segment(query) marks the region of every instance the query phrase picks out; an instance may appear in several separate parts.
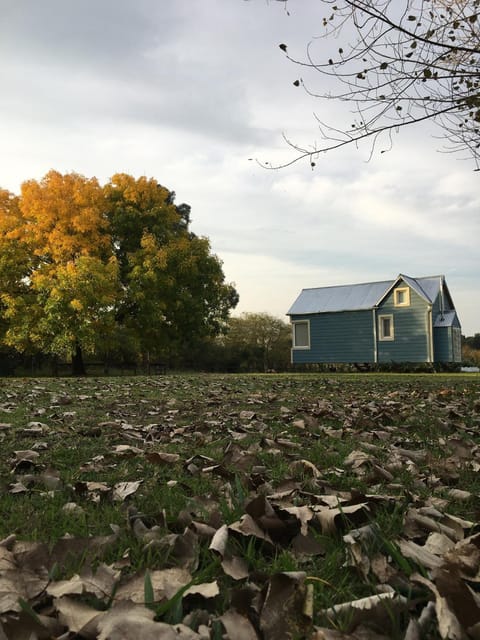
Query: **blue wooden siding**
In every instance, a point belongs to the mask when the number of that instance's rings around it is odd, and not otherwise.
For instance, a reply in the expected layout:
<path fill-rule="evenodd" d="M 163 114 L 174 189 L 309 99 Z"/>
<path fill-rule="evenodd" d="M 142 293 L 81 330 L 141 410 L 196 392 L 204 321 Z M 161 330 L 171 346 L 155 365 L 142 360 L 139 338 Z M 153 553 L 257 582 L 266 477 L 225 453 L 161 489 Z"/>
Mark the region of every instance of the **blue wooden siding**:
<path fill-rule="evenodd" d="M 429 334 L 428 323 L 432 321 L 428 311 L 430 305 L 410 287 L 410 305 L 403 307 L 395 307 L 394 302 L 394 288 L 382 302 L 377 311 L 377 318 L 382 315 L 393 315 L 394 335 L 394 340 L 378 341 L 378 362 L 382 363 L 391 362 L 424 362 L 429 361 Z M 404 288 L 405 284 L 401 281 L 397 288 Z"/>
<path fill-rule="evenodd" d="M 452 327 L 436 327 L 434 330 L 434 352 L 435 356 L 434 358 L 436 362 L 450 362 L 454 360 L 453 353 L 453 344 Z"/>
<path fill-rule="evenodd" d="M 460 333 L 460 326 L 458 320 L 456 319 L 452 326 L 444 327 L 434 327 L 434 358 L 435 362 L 461 362 L 462 358 L 461 353 L 461 336 L 455 335 L 456 333 Z"/>
<path fill-rule="evenodd" d="M 353 311 L 292 316 L 292 321 L 308 319 L 310 323 L 310 349 L 292 349 L 292 360 L 294 364 L 326 363 L 374 362 L 374 348 L 373 315 L 371 309 L 362 311 Z"/>

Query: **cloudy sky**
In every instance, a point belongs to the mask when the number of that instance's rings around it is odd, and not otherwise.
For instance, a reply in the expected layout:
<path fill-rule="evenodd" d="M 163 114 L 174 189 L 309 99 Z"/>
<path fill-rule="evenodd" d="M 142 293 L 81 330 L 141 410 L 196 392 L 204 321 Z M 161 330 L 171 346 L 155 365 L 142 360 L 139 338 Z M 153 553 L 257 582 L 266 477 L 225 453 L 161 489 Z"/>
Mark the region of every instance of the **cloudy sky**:
<path fill-rule="evenodd" d="M 445 274 L 466 336 L 480 331 L 480 174 L 473 172 L 472 162 L 436 150 L 442 147 L 437 128 L 406 129 L 395 137 L 392 151 L 369 158 L 369 148 L 350 148 L 320 157 L 313 172 L 306 161 L 278 171 L 262 169 L 255 160 L 276 164 L 293 157 L 281 134 L 300 144 L 314 143 L 318 138 L 314 115 L 340 126 L 344 123 L 339 105 L 313 100 L 292 84 L 301 74 L 277 46 L 285 42 L 292 56 L 303 57 L 307 43 L 322 32 L 321 19 L 326 11 L 319 0 L 289 0 L 287 14 L 282 2 L 261 0 L 0 0 L 0 186 L 18 194 L 21 182 L 30 178 L 40 179 L 50 169 L 78 172 L 104 182 L 117 171 L 153 177 L 177 194 L 177 201 L 192 205 L 192 231 L 210 238 L 213 250 L 223 261 L 227 280 L 235 282 L 241 298 L 237 311 L 266 311 L 282 318 L 302 288 L 396 278 L 399 273 L 415 276 Z"/>

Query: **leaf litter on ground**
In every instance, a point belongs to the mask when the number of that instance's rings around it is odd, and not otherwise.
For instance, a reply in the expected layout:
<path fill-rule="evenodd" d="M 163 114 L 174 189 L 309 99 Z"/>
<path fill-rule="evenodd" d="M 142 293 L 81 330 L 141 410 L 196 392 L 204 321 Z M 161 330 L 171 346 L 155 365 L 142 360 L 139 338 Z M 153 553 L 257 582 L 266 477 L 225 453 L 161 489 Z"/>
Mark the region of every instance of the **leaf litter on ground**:
<path fill-rule="evenodd" d="M 2 481 L 0 551 L 0 638 L 163 638 L 253 640 L 347 638 L 480 638 L 479 428 L 480 424 L 480 394 L 476 376 L 272 375 L 261 376 L 178 375 L 144 378 L 2 380 L 0 403 L 9 419 L 0 426 L 0 477 Z"/>

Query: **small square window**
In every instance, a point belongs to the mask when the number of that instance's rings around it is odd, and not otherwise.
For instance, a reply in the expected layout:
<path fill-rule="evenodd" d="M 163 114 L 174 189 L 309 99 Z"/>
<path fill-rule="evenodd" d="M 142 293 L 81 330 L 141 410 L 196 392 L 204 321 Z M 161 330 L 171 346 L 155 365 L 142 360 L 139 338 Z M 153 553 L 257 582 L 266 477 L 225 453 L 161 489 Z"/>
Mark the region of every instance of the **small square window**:
<path fill-rule="evenodd" d="M 381 341 L 394 340 L 394 334 L 393 315 L 384 315 L 379 317 L 379 337 Z"/>
<path fill-rule="evenodd" d="M 410 289 L 407 287 L 403 288 L 399 288 L 395 289 L 394 294 L 394 305 L 397 307 L 406 306 L 410 306 Z"/>
<path fill-rule="evenodd" d="M 310 349 L 310 331 L 309 320 L 304 321 L 299 321 L 293 322 L 293 349 Z"/>

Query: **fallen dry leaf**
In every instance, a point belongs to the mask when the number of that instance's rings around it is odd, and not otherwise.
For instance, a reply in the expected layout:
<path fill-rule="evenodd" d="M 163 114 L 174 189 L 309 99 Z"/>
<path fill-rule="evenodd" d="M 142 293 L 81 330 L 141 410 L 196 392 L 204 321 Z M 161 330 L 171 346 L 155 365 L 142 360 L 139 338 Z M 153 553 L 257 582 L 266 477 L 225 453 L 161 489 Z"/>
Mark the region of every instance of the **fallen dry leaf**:
<path fill-rule="evenodd" d="M 247 617 L 242 615 L 233 609 L 229 609 L 219 618 L 223 625 L 227 633 L 229 640 L 259 640 L 259 637 L 253 626 Z"/>
<path fill-rule="evenodd" d="M 116 483 L 113 488 L 113 499 L 116 501 L 124 501 L 128 497 L 135 493 L 143 482 L 142 479 L 138 481 Z"/>

